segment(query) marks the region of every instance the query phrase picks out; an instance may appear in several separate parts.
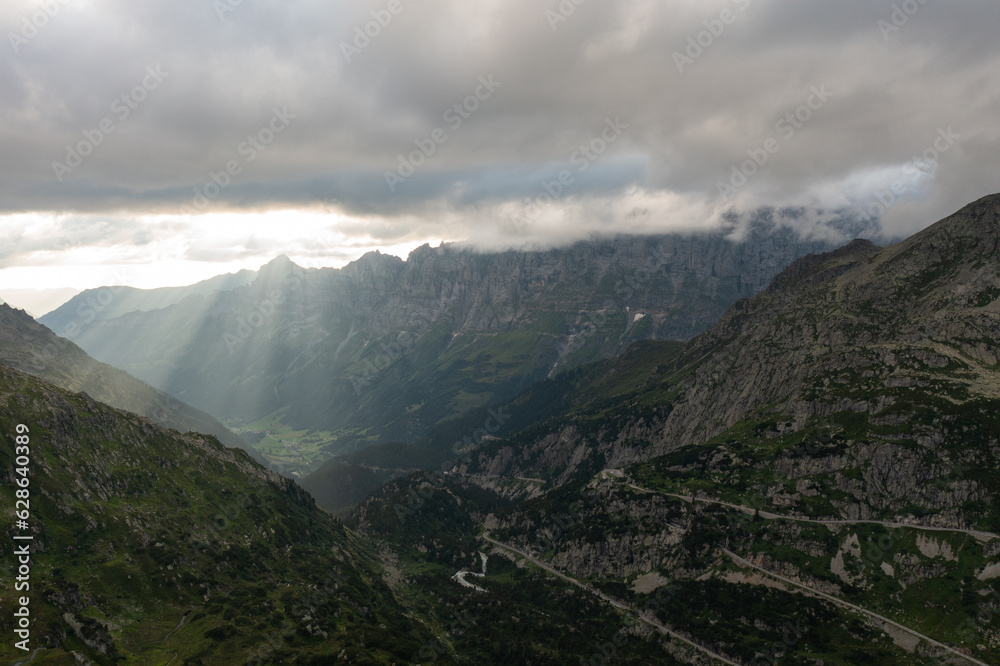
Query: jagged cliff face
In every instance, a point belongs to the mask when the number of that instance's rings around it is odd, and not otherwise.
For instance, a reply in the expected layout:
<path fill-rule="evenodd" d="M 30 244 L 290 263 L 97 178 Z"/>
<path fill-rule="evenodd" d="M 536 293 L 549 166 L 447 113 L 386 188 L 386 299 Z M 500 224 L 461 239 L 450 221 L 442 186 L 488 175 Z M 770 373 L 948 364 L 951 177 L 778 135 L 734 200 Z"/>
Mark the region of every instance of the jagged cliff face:
<path fill-rule="evenodd" d="M 819 408 L 802 390 L 845 381 L 848 370 L 866 379 L 872 409 L 885 408 L 895 399 L 888 390 L 876 393 L 879 388 L 928 387 L 937 382 L 941 388 L 965 397 L 1000 398 L 994 366 L 1000 362 L 1000 198 L 990 197 L 974 204 L 905 241 L 881 250 L 861 240 L 831 254 L 798 261 L 760 296 L 733 309 L 718 325 L 690 345 L 688 360 L 712 352 L 713 360 L 699 367 L 673 413 L 664 435 L 692 443 L 697 437 L 713 436 L 759 407 L 779 401 L 789 414 L 805 419 Z"/>
<path fill-rule="evenodd" d="M 626 237 L 615 241 L 582 243 L 568 248 L 543 252 L 508 252 L 497 254 L 479 254 L 454 248 L 419 248 L 405 263 L 384 255 L 369 255 L 343 271 L 355 279 L 362 296 L 356 299 L 362 315 L 371 314 L 375 324 L 389 328 L 404 327 L 421 308 L 432 306 L 445 295 L 449 317 L 455 321 L 454 332 L 502 330 L 525 325 L 545 310 L 567 314 L 629 309 L 633 314 L 646 313 L 652 337 L 663 339 L 688 339 L 716 321 L 729 302 L 755 294 L 766 286 L 770 279 L 797 257 L 822 244 L 801 242 L 788 232 L 758 233 L 741 243 L 726 240 L 720 235 L 665 236 L 648 238 Z M 585 320 L 570 320 L 570 324 L 586 324 Z"/>
<path fill-rule="evenodd" d="M 903 242 L 883 249 L 859 240 L 833 253 L 799 260 L 756 297 L 736 304 L 721 321 L 675 356 L 648 350 L 651 367 L 647 375 L 617 394 L 609 389 L 638 359 L 629 357 L 595 370 L 593 394 L 611 399 L 598 416 L 585 410 L 508 441 L 488 446 L 460 468 L 486 485 L 514 495 L 530 491 L 503 485 L 502 478 L 541 477 L 559 485 L 603 466 L 619 467 L 660 458 L 655 473 L 675 478 L 708 477 L 730 489 L 753 494 L 763 505 L 848 517 L 904 518 L 931 513 L 943 524 L 1000 527 L 1000 488 L 990 474 L 1000 463 L 1000 426 L 995 417 L 1000 401 L 1000 261 L 997 214 L 1000 198 L 991 196 Z"/>
<path fill-rule="evenodd" d="M 264 267 L 249 287 L 191 296 L 173 306 L 82 324 L 72 337 L 87 351 L 217 415 L 247 424 L 272 414 L 296 430 L 321 430 L 326 452 L 344 452 L 386 439 L 412 440 L 425 434 L 433 425 L 473 408 L 513 396 L 550 374 L 618 353 L 638 339 L 687 339 L 708 327 L 736 300 L 756 293 L 783 267 L 819 244 L 799 240 L 790 230 L 756 230 L 745 242 L 731 242 L 719 235 L 666 236 L 585 243 L 557 251 L 480 254 L 448 246 L 415 250 L 406 262 L 373 252 L 341 270 L 303 270 L 283 257 Z M 308 460 L 289 455 L 290 465 L 312 469 L 322 457 Z"/>

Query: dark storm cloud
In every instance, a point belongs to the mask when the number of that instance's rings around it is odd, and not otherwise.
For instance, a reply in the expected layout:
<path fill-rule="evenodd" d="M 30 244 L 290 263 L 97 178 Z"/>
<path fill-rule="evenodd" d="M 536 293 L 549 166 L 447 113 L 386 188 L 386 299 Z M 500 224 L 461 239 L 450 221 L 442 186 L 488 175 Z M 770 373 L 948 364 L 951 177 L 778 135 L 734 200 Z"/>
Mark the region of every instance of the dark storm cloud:
<path fill-rule="evenodd" d="M 830 3 L 765 0 L 572 2 L 411 0 L 335 3 L 310 0 L 181 0 L 56 2 L 60 9 L 28 39 L 24 21 L 38 12 L 38 3 L 16 0 L 0 8 L 0 25 L 9 42 L 0 49 L 0 206 L 3 210 L 143 214 L 324 206 L 359 218 L 355 228 L 392 238 L 453 235 L 495 245 L 526 231 L 545 242 L 608 228 L 661 229 L 717 220 L 722 211 L 786 204 L 881 215 L 890 234 L 911 231 L 997 188 L 1000 103 L 996 4 L 987 1 L 952 3 L 847 0 Z M 629 126 L 592 158 L 573 161 L 616 117 Z M 573 178 L 551 201 L 539 196 L 563 171 Z M 761 162 L 742 186 L 734 172 L 756 155 Z M 933 148 L 942 130 L 957 136 L 944 152 Z M 534 201 L 546 210 L 510 228 Z M 906 167 L 933 149 L 936 159 Z"/>

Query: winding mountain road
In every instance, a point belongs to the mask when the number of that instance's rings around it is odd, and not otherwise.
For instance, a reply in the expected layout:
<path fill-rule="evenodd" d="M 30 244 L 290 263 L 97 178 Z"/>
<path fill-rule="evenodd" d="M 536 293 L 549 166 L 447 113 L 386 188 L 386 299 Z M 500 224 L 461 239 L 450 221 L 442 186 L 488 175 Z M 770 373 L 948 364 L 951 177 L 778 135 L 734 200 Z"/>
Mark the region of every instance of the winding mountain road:
<path fill-rule="evenodd" d="M 485 578 L 487 573 L 487 556 L 481 552 L 479 554 L 481 558 L 482 566 L 482 572 L 473 572 L 465 570 L 461 570 L 451 577 L 454 580 L 464 587 L 485 593 L 487 590 L 469 582 L 466 580 L 466 576 L 475 576 Z"/>
<path fill-rule="evenodd" d="M 705 647 L 693 642 L 657 621 L 654 617 L 645 615 L 637 611 L 633 607 L 614 600 L 600 591 L 588 586 L 573 578 L 562 573 L 518 548 L 502 543 L 491 538 L 488 531 L 483 535 L 483 539 L 492 544 L 521 556 L 547 572 L 599 598 L 617 609 L 629 612 L 634 612 L 640 621 L 677 640 L 715 659 L 731 666 L 741 666 L 741 665 Z"/>
<path fill-rule="evenodd" d="M 35 648 L 28 659 L 23 661 L 18 661 L 13 664 L 13 666 L 21 666 L 29 663 L 33 661 L 40 650 L 47 649 L 45 648 Z"/>
<path fill-rule="evenodd" d="M 756 515 L 765 520 L 779 520 L 822 525 L 846 525 L 873 524 L 896 529 L 906 528 L 923 531 L 957 533 L 969 535 L 984 543 L 994 539 L 1000 539 L 1000 535 L 984 531 L 958 528 L 950 528 L 884 521 L 837 519 L 817 519 L 782 515 L 728 502 L 647 489 L 626 481 L 627 487 L 645 494 L 652 494 L 676 498 L 691 503 L 698 502 L 723 506 L 737 510 L 749 515 Z M 762 568 L 722 547 L 723 552 L 739 565 L 754 569 L 762 573 L 827 600 L 837 605 L 854 610 L 906 632 L 930 644 L 952 653 L 969 662 L 983 666 L 990 665 L 881 615 L 849 602 L 819 591 L 781 575 Z"/>
<path fill-rule="evenodd" d="M 812 594 L 827 600 L 837 605 L 851 609 L 893 626 L 933 645 L 948 651 L 972 663 L 982 666 L 991 666 L 914 630 L 904 626 L 890 619 L 859 606 L 822 592 L 756 565 L 726 549 L 722 548 L 723 552 L 739 565 L 751 568 L 788 584 L 805 590 Z"/>
<path fill-rule="evenodd" d="M 190 609 L 184 613 L 176 626 L 165 634 L 163 638 L 157 640 L 144 643 L 138 648 L 141 650 L 147 646 L 153 645 L 164 642 L 182 628 L 188 616 L 194 609 Z M 177 658 L 177 653 L 165 653 L 164 656 L 168 655 L 172 655 L 171 660 L 164 666 L 168 666 L 174 662 Z"/>
<path fill-rule="evenodd" d="M 760 510 L 758 516 L 766 520 L 779 520 L 822 525 L 848 525 L 871 524 L 894 528 L 908 528 L 922 531 L 960 533 L 964 533 L 984 542 L 1000 538 L 1000 534 L 976 530 L 930 526 L 916 524 L 869 520 L 829 519 L 817 519 L 782 515 Z M 628 487 L 636 491 L 681 499 L 690 503 L 697 502 L 724 506 L 735 509 L 747 514 L 753 515 L 757 510 L 751 507 L 731 503 L 723 501 L 653 490 L 641 487 L 631 483 L 627 483 Z"/>

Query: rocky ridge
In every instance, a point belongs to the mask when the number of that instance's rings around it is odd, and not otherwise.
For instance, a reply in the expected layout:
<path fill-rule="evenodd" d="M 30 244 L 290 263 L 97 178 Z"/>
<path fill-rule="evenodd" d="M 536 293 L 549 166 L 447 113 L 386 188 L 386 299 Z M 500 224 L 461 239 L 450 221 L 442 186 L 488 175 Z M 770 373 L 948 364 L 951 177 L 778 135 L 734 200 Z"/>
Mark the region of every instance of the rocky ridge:
<path fill-rule="evenodd" d="M 373 252 L 341 269 L 303 269 L 283 257 L 262 268 L 250 286 L 190 296 L 170 306 L 87 323 L 67 334 L 88 352 L 228 421 L 247 425 L 272 416 L 292 430 L 318 432 L 324 455 L 347 453 L 384 440 L 416 441 L 439 423 L 474 408 L 512 397 L 548 375 L 617 354 L 637 340 L 690 338 L 709 327 L 734 301 L 758 292 L 779 271 L 797 257 L 827 245 L 798 238 L 794 231 L 760 222 L 741 243 L 729 240 L 721 233 L 621 238 L 588 242 L 552 251 L 480 253 L 450 245 L 414 249 L 407 261 Z M 293 470 L 314 469 L 322 455 L 308 460 L 291 452 L 277 463 Z M 58 311 L 43 318 L 43 322 L 66 317 Z"/>
<path fill-rule="evenodd" d="M 692 340 L 680 354 L 647 347 L 593 369 L 590 378 L 572 389 L 602 396 L 604 401 L 580 397 L 578 411 L 498 444 L 487 445 L 459 469 L 484 485 L 517 495 L 527 491 L 502 479 L 542 477 L 555 486 L 603 467 L 619 467 L 663 457 L 665 467 L 679 474 L 707 476 L 740 487 L 757 478 L 756 492 L 771 505 L 864 518 L 930 513 L 921 519 L 959 526 L 994 521 L 1000 514 L 974 509 L 984 502 L 997 507 L 997 487 L 982 471 L 997 458 L 1000 434 L 993 422 L 993 406 L 1000 398 L 1000 276 L 996 217 L 1000 196 L 984 198 L 904 242 L 883 249 L 859 240 L 837 251 L 798 260 L 757 297 L 736 303 L 715 327 Z M 636 372 L 646 354 L 649 367 L 624 385 L 619 378 Z M 601 405 L 600 418 L 587 413 L 588 405 Z M 705 446 L 697 454 L 680 452 L 691 446 Z"/>

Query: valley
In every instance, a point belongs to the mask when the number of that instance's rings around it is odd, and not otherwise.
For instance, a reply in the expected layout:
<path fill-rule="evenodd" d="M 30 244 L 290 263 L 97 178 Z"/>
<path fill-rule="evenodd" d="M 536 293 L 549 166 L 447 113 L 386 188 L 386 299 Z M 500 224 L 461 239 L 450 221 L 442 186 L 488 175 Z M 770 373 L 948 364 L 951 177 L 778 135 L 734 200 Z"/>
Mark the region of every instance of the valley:
<path fill-rule="evenodd" d="M 335 447 L 334 435 L 330 432 L 307 430 L 296 430 L 283 424 L 278 413 L 248 424 L 233 420 L 224 423 L 229 429 L 243 440 L 265 460 L 268 466 L 287 475 L 300 478 L 317 469 L 326 461 L 339 452 Z"/>
<path fill-rule="evenodd" d="M 0 664 L 40 666 L 1000 666 L 1000 53 L 996 3 L 871 0 L 866 2 L 581 0 L 131 1 L 3 0 L 0 21 L 10 46 L 0 57 L 0 542 Z"/>
<path fill-rule="evenodd" d="M 542 379 L 621 352 L 634 342 L 646 339 L 686 339 L 704 330 L 736 300 L 756 293 L 798 255 L 832 246 L 799 239 L 790 229 L 764 219 L 743 242 L 728 241 L 724 233 L 616 238 L 545 252 L 480 253 L 454 246 L 418 247 L 406 261 L 373 252 L 339 270 L 303 269 L 281 256 L 250 276 L 240 274 L 149 297 L 149 302 L 137 308 L 135 292 L 85 292 L 40 320 L 84 348 L 93 357 L 118 367 L 182 400 L 194 402 L 257 443 L 276 468 L 301 478 L 317 470 L 325 460 L 386 441 L 417 441 L 442 423 L 516 395 Z M 103 295 L 107 306 L 87 324 L 73 313 Z"/>
<path fill-rule="evenodd" d="M 981 200 L 907 240 L 881 249 L 865 240 L 795 260 L 758 293 L 736 301 L 715 324 L 687 340 L 660 340 L 654 327 L 625 339 L 610 317 L 574 333 L 565 316 L 529 314 L 522 302 L 508 324 L 480 311 L 464 288 L 438 318 L 417 334 L 399 328 L 397 351 L 359 323 L 306 314 L 299 295 L 322 293 L 318 276 L 284 261 L 258 272 L 265 285 L 296 285 L 278 301 L 291 307 L 268 324 L 297 380 L 321 372 L 346 353 L 345 368 L 360 368 L 371 344 L 393 361 L 364 380 L 383 388 L 356 395 L 354 425 L 327 429 L 280 404 L 290 384 L 225 399 L 270 406 L 224 421 L 272 470 L 209 436 L 174 430 L 8 369 L 5 414 L 31 419 L 48 442 L 39 513 L 54 530 L 41 532 L 37 575 L 49 582 L 37 629 L 56 648 L 36 654 L 37 663 L 59 663 L 59 656 L 78 652 L 97 664 L 120 660 L 223 664 L 234 653 L 248 663 L 567 663 L 658 663 L 989 664 L 999 660 L 1000 494 L 994 462 L 1000 450 L 998 345 L 1000 262 L 999 196 Z M 149 316 L 217 319 L 228 298 L 253 298 L 254 283 L 107 320 L 128 332 Z M 39 345 L 53 345 L 53 334 L 9 310 L 4 357 L 25 365 Z M 46 368 L 53 381 L 72 375 L 71 364 L 110 372 L 68 342 Z M 198 395 L 198 376 L 173 372 L 179 395 Z M 332 346 L 317 335 L 335 324 L 355 331 Z M 590 352 L 573 362 L 538 350 L 566 346 Z M 634 299 L 657 299 L 665 272 Z M 145 581 L 140 598 L 121 583 L 122 575 Z M 365 408 L 385 416 L 381 426 L 364 426 Z M 174 367 L 146 352 L 141 368 Z M 669 322 L 646 303 L 641 321 Z M 124 394 L 146 386 L 121 374 Z M 470 329 L 460 322 L 485 317 L 487 329 Z M 371 257 L 367 270 L 401 265 Z M 215 357 L 214 364 L 243 363 L 245 357 Z M 298 392 L 303 400 L 323 401 L 325 393 Z M 548 303 L 562 288 L 557 284 L 542 292 Z"/>

